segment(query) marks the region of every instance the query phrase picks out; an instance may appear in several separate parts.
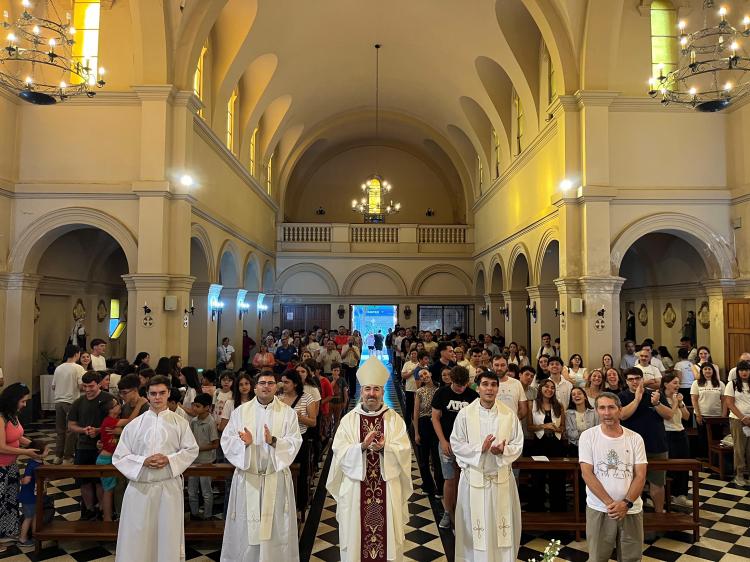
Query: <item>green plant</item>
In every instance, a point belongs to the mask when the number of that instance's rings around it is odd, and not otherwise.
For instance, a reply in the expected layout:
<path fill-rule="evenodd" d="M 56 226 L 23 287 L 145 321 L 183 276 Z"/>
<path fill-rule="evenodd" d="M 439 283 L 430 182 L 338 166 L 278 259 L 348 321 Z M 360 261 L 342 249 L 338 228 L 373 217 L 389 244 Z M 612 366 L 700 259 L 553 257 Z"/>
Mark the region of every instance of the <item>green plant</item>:
<path fill-rule="evenodd" d="M 555 558 L 559 553 L 561 549 L 561 542 L 558 540 L 551 540 L 540 558 L 532 558 L 527 562 L 553 562 Z"/>

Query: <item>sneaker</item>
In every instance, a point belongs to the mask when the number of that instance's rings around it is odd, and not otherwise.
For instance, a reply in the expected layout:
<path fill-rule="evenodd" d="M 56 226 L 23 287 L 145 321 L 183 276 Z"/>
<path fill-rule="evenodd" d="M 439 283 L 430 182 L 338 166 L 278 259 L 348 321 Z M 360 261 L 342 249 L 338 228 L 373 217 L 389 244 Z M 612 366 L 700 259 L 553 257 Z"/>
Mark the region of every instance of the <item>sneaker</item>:
<path fill-rule="evenodd" d="M 733 482 L 736 486 L 743 487 L 748 486 L 748 481 L 742 476 L 738 475 L 734 478 Z"/>
<path fill-rule="evenodd" d="M 435 499 L 442 499 L 443 497 L 442 493 L 438 492 L 439 493 L 435 493 L 434 496 Z"/>
<path fill-rule="evenodd" d="M 445 529 L 450 529 L 451 527 L 451 519 L 449 514 L 446 510 L 446 512 L 444 512 L 441 519 L 439 523 L 439 527 Z"/>
<path fill-rule="evenodd" d="M 31 539 L 28 539 L 24 541 L 18 541 L 17 546 L 26 548 L 35 546 L 35 541 Z"/>
<path fill-rule="evenodd" d="M 685 495 L 682 495 L 675 497 L 672 499 L 672 503 L 677 506 L 684 507 L 692 507 L 692 503 Z"/>
<path fill-rule="evenodd" d="M 60 465 L 63 463 L 63 459 L 59 457 L 56 456 L 52 459 L 51 464 L 56 465 Z"/>

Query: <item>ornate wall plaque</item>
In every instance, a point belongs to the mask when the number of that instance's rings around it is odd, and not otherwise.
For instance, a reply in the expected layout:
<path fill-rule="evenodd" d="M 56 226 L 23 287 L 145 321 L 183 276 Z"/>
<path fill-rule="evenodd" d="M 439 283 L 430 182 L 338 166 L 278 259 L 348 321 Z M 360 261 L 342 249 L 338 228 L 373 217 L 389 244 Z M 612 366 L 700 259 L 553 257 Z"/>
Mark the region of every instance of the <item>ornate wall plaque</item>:
<path fill-rule="evenodd" d="M 642 303 L 639 309 L 638 315 L 638 319 L 640 323 L 642 326 L 646 326 L 648 323 L 648 311 L 645 305 L 645 304 Z"/>
<path fill-rule="evenodd" d="M 703 329 L 709 329 L 710 325 L 710 312 L 709 305 L 707 301 L 703 301 L 700 306 L 697 316 L 699 322 Z"/>
<path fill-rule="evenodd" d="M 672 328 L 676 321 L 677 317 L 675 312 L 671 303 L 667 303 L 667 304 L 663 313 L 663 319 L 665 324 L 668 328 Z"/>
<path fill-rule="evenodd" d="M 76 322 L 84 320 L 86 316 L 86 310 L 82 300 L 78 299 L 72 310 L 73 316 Z"/>
<path fill-rule="evenodd" d="M 108 314 L 106 306 L 103 300 L 100 300 L 97 306 L 97 318 L 98 322 L 102 322 L 106 319 Z"/>

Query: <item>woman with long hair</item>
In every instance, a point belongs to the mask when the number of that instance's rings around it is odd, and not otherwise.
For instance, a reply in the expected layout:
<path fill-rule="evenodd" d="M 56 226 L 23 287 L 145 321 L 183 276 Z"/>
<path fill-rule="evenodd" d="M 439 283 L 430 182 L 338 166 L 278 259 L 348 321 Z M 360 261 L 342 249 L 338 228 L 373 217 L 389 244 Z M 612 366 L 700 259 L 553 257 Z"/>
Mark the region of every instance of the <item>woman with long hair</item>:
<path fill-rule="evenodd" d="M 179 376 L 183 365 L 182 364 L 181 356 L 175 355 L 169 357 L 169 371 L 168 376 L 170 377 L 173 386 L 179 386 Z"/>
<path fill-rule="evenodd" d="M 595 408 L 595 400 L 604 390 L 604 376 L 602 370 L 598 369 L 592 370 L 584 387 L 590 406 Z"/>
<path fill-rule="evenodd" d="M 220 417 L 218 427 L 219 431 L 223 431 L 227 424 L 231 416 L 233 410 L 246 402 L 251 401 L 254 397 L 254 376 L 242 370 L 233 382 L 232 387 L 232 398 L 225 401 Z"/>
<path fill-rule="evenodd" d="M 78 363 L 87 371 L 92 371 L 93 369 L 91 357 L 90 353 L 86 351 L 81 351 Z"/>
<path fill-rule="evenodd" d="M 673 358 L 666 346 L 659 346 L 658 349 L 659 358 L 661 359 L 662 363 L 667 371 L 671 371 L 674 367 L 675 363 Z"/>
<path fill-rule="evenodd" d="M 542 383 L 540 382 L 549 378 L 549 361 L 550 357 L 546 354 L 542 354 L 539 358 L 537 362 L 536 371 L 536 379 L 537 383 Z"/>
<path fill-rule="evenodd" d="M 150 366 L 150 353 L 143 351 L 137 354 L 133 362 L 133 364 L 136 369 L 140 369 L 141 365 L 144 364 L 147 366 Z"/>
<path fill-rule="evenodd" d="M 417 445 L 417 460 L 424 478 L 422 487 L 425 494 L 431 497 L 438 497 L 435 495 L 442 495 L 443 481 L 439 453 L 439 443 L 432 422 L 432 411 L 431 404 L 438 387 L 434 383 L 429 369 L 425 368 L 418 372 L 421 385 L 415 392 L 414 405 L 412 416 L 412 425 L 414 429 L 414 438 Z M 432 460 L 432 473 L 430 469 L 430 460 Z"/>
<path fill-rule="evenodd" d="M 668 372 L 661 379 L 661 390 L 672 410 L 672 417 L 668 420 L 664 419 L 668 448 L 668 459 L 682 459 L 691 458 L 689 442 L 683 423 L 690 418 L 690 414 L 685 404 L 683 395 L 679 392 L 680 384 L 679 375 L 673 372 Z M 671 492 L 674 497 L 673 503 L 683 507 L 689 507 L 693 504 L 687 499 L 688 487 L 688 473 L 684 471 L 671 472 L 667 474 L 672 480 Z"/>
<path fill-rule="evenodd" d="M 518 346 L 519 367 L 532 366 L 528 355 L 528 352 L 525 346 Z"/>
<path fill-rule="evenodd" d="M 169 357 L 163 356 L 158 359 L 157 364 L 155 368 L 153 368 L 155 374 L 162 375 L 169 377 L 171 376 L 170 362 Z"/>
<path fill-rule="evenodd" d="M 32 442 L 24 436 L 24 429 L 19 420 L 19 413 L 26 405 L 31 396 L 30 389 L 24 384 L 19 382 L 7 386 L 0 395 L 0 545 L 6 545 L 16 541 L 19 535 L 19 508 L 18 495 L 20 487 L 19 469 L 17 463 L 17 457 L 24 456 L 39 461 L 43 461 L 38 450 L 21 448 L 28 445 Z M 7 546 L 0 546 L 0 552 L 5 551 Z"/>
<path fill-rule="evenodd" d="M 196 416 L 193 404 L 197 394 L 201 392 L 201 383 L 198 374 L 197 369 L 191 366 L 185 366 L 180 370 L 179 379 L 180 386 L 185 388 L 182 406 L 186 413 L 192 417 Z"/>
<path fill-rule="evenodd" d="M 507 358 L 508 364 L 513 364 L 517 365 L 521 367 L 520 363 L 519 352 L 519 348 L 517 343 L 513 341 L 509 343 L 508 350 L 508 356 Z"/>
<path fill-rule="evenodd" d="M 708 363 L 712 364 L 716 373 L 718 379 L 720 379 L 720 370 L 718 365 L 714 363 L 712 358 L 710 352 L 709 348 L 705 346 L 700 346 L 697 350 L 697 356 L 698 358 L 695 365 L 692 367 L 695 379 L 697 380 L 699 378 L 701 369 L 700 366 Z"/>
<path fill-rule="evenodd" d="M 604 390 L 610 392 L 618 394 L 627 388 L 620 371 L 613 367 L 606 370 L 604 374 Z"/>
<path fill-rule="evenodd" d="M 568 444 L 568 456 L 574 458 L 578 458 L 578 441 L 581 433 L 586 430 L 598 424 L 598 416 L 585 390 L 579 387 L 574 387 L 571 392 L 571 399 L 569 407 L 566 412 L 565 427 Z M 601 374 L 597 369 L 597 373 Z"/>
<path fill-rule="evenodd" d="M 259 370 L 268 367 L 274 368 L 276 361 L 274 354 L 270 352 L 266 342 L 261 342 L 259 346 L 259 351 L 253 356 L 252 363 L 253 367 Z"/>
<path fill-rule="evenodd" d="M 746 478 L 750 462 L 750 437 L 746 434 L 745 429 L 750 423 L 750 362 L 742 360 L 738 363 L 736 369 L 736 379 L 728 382 L 725 392 L 726 404 L 730 412 L 730 427 L 734 445 L 733 449 L 734 457 L 735 477 L 734 481 L 735 485 L 743 487 L 749 484 Z"/>
<path fill-rule="evenodd" d="M 548 377 L 540 382 L 536 399 L 533 401 L 527 417 L 529 430 L 533 435 L 531 447 L 533 454 L 550 457 L 564 457 L 566 453 L 562 438 L 565 433 L 565 414 L 561 405 L 556 397 L 556 384 Z M 545 471 L 537 470 L 532 472 L 533 495 L 530 502 L 531 506 L 530 511 L 537 512 L 545 511 L 545 485 L 549 485 L 549 495 L 550 511 L 559 512 L 565 511 L 565 475 L 560 471 Z"/>
<path fill-rule="evenodd" d="M 615 368 L 613 358 L 611 354 L 607 353 L 602 355 L 601 364 L 601 372 L 605 374 L 609 368 Z"/>
<path fill-rule="evenodd" d="M 707 443 L 708 439 L 705 418 L 719 417 L 725 414 L 724 399 L 725 385 L 720 379 L 712 363 L 704 363 L 699 366 L 697 379 L 693 381 L 690 390 L 690 395 L 698 431 L 698 437 L 695 455 L 703 459 L 707 454 Z"/>
<path fill-rule="evenodd" d="M 580 354 L 575 353 L 571 355 L 567 368 L 564 368 L 562 373 L 563 377 L 576 387 L 582 387 L 586 384 L 587 376 L 586 368 L 583 365 L 583 360 Z"/>
<path fill-rule="evenodd" d="M 296 411 L 300 432 L 303 438 L 303 442 L 294 462 L 299 463 L 300 469 L 298 480 L 299 484 L 296 488 L 296 502 L 298 518 L 303 520 L 309 499 L 309 475 L 310 457 L 313 445 L 311 428 L 317 427 L 317 404 L 309 393 L 305 392 L 305 386 L 298 370 L 288 369 L 281 374 L 282 391 L 279 399 Z"/>

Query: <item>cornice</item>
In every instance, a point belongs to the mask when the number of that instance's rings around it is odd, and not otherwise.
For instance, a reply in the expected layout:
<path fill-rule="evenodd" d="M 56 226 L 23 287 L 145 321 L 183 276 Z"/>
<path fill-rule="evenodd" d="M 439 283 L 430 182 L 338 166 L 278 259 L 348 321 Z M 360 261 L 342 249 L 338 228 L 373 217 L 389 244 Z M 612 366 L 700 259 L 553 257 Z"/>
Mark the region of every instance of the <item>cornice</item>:
<path fill-rule="evenodd" d="M 617 92 L 605 90 L 579 90 L 575 92 L 574 97 L 581 109 L 589 107 L 609 107 L 618 96 L 620 96 L 620 92 Z"/>
<path fill-rule="evenodd" d="M 171 102 L 173 99 L 176 92 L 174 85 L 168 84 L 162 85 L 136 85 L 130 86 L 140 101 L 160 101 Z"/>
<path fill-rule="evenodd" d="M 541 217 L 534 220 L 530 223 L 505 238 L 498 241 L 485 248 L 474 253 L 472 257 L 475 259 L 479 259 L 487 254 L 495 251 L 505 245 L 510 243 L 519 238 L 557 218 L 558 214 L 558 209 L 554 209 L 554 210 Z"/>
<path fill-rule="evenodd" d="M 0 289 L 11 290 L 36 290 L 44 277 L 41 275 L 22 273 L 0 273 Z"/>
<path fill-rule="evenodd" d="M 656 99 L 646 96 L 619 96 L 611 103 L 610 112 L 633 112 L 664 113 L 668 111 L 672 113 L 696 113 L 692 108 L 678 104 L 670 104 L 666 106 Z"/>
<path fill-rule="evenodd" d="M 312 258 L 330 260 L 349 260 L 353 259 L 386 260 L 392 260 L 397 261 L 401 260 L 442 262 L 449 258 L 453 264 L 463 261 L 473 264 L 474 258 L 470 255 L 430 253 L 432 254 L 419 253 L 400 253 L 396 252 L 386 253 L 365 253 L 361 252 L 353 253 L 309 252 L 287 251 L 278 251 L 276 255 L 277 260 L 287 259 L 288 260 L 304 260 L 308 261 Z"/>
<path fill-rule="evenodd" d="M 136 106 L 140 105 L 140 100 L 136 92 L 132 91 L 110 91 L 104 89 L 96 91 L 96 95 L 92 98 L 82 95 L 71 97 L 62 102 L 62 106 L 95 106 L 102 105 L 125 106 Z"/>
<path fill-rule="evenodd" d="M 142 291 L 157 290 L 155 291 L 165 290 L 169 287 L 171 276 L 163 274 L 141 274 L 131 274 L 123 275 L 122 278 L 125 283 L 128 290 L 135 290 Z"/>
<path fill-rule="evenodd" d="M 250 246 L 263 253 L 268 257 L 273 257 L 277 255 L 275 250 L 267 248 L 250 238 L 242 232 L 238 226 L 223 220 L 218 219 L 212 212 L 200 207 L 200 201 L 193 201 L 192 208 L 192 214 L 202 219 Z"/>

